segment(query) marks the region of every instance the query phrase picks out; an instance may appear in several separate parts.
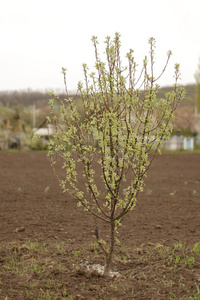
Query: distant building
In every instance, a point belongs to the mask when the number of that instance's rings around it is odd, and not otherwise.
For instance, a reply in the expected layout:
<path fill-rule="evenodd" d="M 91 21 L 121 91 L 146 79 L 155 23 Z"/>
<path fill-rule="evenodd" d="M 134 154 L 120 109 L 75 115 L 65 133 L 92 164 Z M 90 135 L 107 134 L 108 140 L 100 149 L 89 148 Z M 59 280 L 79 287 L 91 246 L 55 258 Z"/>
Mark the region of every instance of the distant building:
<path fill-rule="evenodd" d="M 192 137 L 184 137 L 183 142 L 183 149 L 188 150 L 193 150 L 194 148 L 194 138 Z"/>
<path fill-rule="evenodd" d="M 54 130 L 53 126 L 49 125 L 48 128 L 38 128 L 40 129 L 35 128 L 33 129 L 34 135 L 38 135 L 45 139 L 46 140 L 48 140 L 49 136 L 51 136 L 55 133 Z"/>
<path fill-rule="evenodd" d="M 193 150 L 194 148 L 194 137 L 187 137 L 174 135 L 176 136 L 170 136 L 169 140 L 164 143 L 163 148 L 167 150 L 181 150 L 179 149 L 188 150 Z"/>

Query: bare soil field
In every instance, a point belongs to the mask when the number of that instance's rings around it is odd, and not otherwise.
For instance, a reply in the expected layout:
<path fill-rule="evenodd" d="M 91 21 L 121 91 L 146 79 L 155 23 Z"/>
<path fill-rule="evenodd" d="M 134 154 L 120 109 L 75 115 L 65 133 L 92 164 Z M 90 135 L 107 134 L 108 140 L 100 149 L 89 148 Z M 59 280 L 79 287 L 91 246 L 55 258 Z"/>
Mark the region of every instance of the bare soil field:
<path fill-rule="evenodd" d="M 73 199 L 66 194 L 63 194 L 55 177 L 45 153 L 37 152 L 0 152 L 0 300 L 19 300 L 40 299 L 65 300 L 70 299 L 79 300 L 94 299 L 121 300 L 134 299 L 138 300 L 191 299 L 200 299 L 200 243 L 200 188 L 200 154 L 164 154 L 156 158 L 149 171 L 145 189 L 139 196 L 136 208 L 124 218 L 123 225 L 119 231 L 119 238 L 121 242 L 116 248 L 112 270 L 118 272 L 117 276 L 111 277 L 101 275 L 95 271 L 89 270 L 89 265 L 99 264 L 103 266 L 104 260 L 102 251 L 95 246 L 94 220 L 79 208 Z M 101 230 L 105 230 L 104 225 Z"/>

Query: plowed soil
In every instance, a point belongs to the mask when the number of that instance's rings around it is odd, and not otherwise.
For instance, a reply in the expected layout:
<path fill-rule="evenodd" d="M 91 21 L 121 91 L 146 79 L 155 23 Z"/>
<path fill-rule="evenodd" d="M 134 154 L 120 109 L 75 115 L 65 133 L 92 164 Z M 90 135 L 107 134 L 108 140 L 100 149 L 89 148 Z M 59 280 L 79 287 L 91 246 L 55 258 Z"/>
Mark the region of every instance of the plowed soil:
<path fill-rule="evenodd" d="M 114 258 L 113 269 L 119 275 L 112 277 L 106 277 L 88 269 L 91 264 L 103 264 L 104 260 L 102 251 L 96 248 L 94 232 L 95 226 L 93 218 L 79 208 L 70 196 L 63 194 L 55 177 L 45 153 L 37 152 L 0 152 L 0 300 L 37 299 L 133 299 L 200 299 L 200 267 L 199 250 L 194 248 L 195 244 L 200 242 L 200 154 L 163 154 L 155 159 L 149 171 L 145 189 L 139 196 L 136 208 L 125 217 L 119 232 L 120 245 L 116 247 L 116 254 Z M 100 232 L 104 233 L 106 229 L 103 224 Z"/>

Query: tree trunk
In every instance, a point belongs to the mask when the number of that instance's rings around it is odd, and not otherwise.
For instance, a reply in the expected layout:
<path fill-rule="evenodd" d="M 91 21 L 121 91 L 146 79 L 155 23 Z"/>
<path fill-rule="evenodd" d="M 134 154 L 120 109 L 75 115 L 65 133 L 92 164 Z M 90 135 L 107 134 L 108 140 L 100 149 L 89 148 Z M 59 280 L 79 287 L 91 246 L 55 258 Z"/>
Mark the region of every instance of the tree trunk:
<path fill-rule="evenodd" d="M 114 220 L 111 221 L 111 225 L 110 242 L 110 246 L 108 254 L 106 258 L 106 261 L 104 271 L 104 275 L 108 275 L 110 271 L 112 260 L 114 247 L 115 241 L 115 225 Z"/>

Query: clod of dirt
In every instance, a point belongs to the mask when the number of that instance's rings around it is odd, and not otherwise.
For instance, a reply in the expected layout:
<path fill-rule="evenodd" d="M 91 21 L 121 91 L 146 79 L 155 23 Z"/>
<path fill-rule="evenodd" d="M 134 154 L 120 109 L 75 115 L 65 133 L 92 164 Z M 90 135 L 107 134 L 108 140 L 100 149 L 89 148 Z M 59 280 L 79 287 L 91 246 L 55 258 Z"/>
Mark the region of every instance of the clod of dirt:
<path fill-rule="evenodd" d="M 25 231 L 25 227 L 19 227 L 21 228 L 16 228 L 15 232 L 17 233 L 20 232 L 24 232 Z"/>
<path fill-rule="evenodd" d="M 158 243 L 158 244 L 155 245 L 154 249 L 157 249 L 165 247 L 163 245 Z"/>
<path fill-rule="evenodd" d="M 162 226 L 158 224 L 159 225 L 155 225 L 155 229 L 162 229 Z"/>
<path fill-rule="evenodd" d="M 143 252 L 142 248 L 135 248 L 134 251 L 135 252 L 138 254 L 141 254 Z"/>
<path fill-rule="evenodd" d="M 85 300 L 86 298 L 84 296 L 80 295 L 76 295 L 74 299 L 77 300 Z"/>
<path fill-rule="evenodd" d="M 25 244 L 24 243 L 21 247 L 21 250 L 25 250 L 29 251 L 30 249 L 30 247 Z"/>

